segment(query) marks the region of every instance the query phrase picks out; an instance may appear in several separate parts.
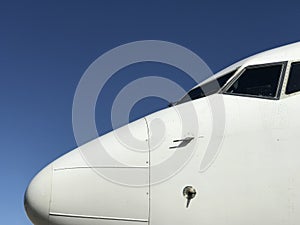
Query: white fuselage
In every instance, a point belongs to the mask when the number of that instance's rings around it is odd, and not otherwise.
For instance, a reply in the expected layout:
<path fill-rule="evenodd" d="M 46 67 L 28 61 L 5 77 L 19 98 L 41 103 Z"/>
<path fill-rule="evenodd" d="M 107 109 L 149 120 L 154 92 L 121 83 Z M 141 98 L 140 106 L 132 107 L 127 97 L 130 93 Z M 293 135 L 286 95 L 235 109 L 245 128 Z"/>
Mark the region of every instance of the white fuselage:
<path fill-rule="evenodd" d="M 174 106 L 152 114 L 100 137 L 72 151 L 53 162 L 36 176 L 28 187 L 25 199 L 25 206 L 31 220 L 37 225 L 127 225 L 131 224 L 142 225 L 254 225 L 297 225 L 300 221 L 300 153 L 299 149 L 300 143 L 300 92 L 287 95 L 285 91 L 288 81 L 291 64 L 300 56 L 300 44 L 291 46 L 255 56 L 234 66 L 235 74 L 226 84 L 230 85 L 248 66 L 284 62 L 278 86 L 277 98 L 264 98 L 260 96 L 251 96 L 222 92 Z M 197 192 L 187 208 L 187 200 L 183 194 L 183 189 L 187 186 L 192 186 Z"/>

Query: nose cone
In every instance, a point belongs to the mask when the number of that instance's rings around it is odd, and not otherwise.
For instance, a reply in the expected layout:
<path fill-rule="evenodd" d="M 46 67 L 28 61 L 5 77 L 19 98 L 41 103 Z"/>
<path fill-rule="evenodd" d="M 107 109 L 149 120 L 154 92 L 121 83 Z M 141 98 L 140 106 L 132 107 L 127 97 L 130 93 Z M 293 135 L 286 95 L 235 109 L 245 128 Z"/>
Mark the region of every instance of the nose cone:
<path fill-rule="evenodd" d="M 52 176 L 53 174 L 52 169 L 52 165 L 48 165 L 48 166 L 38 173 L 33 179 L 29 185 L 26 191 L 24 199 L 24 203 L 26 212 L 33 224 L 38 225 L 48 225 L 49 215 L 50 202 L 51 198 L 52 180 Z"/>

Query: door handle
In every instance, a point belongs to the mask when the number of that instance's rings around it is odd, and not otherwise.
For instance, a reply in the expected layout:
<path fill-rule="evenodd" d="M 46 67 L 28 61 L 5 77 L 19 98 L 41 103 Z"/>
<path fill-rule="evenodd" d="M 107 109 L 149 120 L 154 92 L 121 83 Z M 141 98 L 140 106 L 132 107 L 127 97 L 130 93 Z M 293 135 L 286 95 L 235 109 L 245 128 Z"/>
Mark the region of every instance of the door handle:
<path fill-rule="evenodd" d="M 187 146 L 194 138 L 195 137 L 187 137 L 183 139 L 177 139 L 172 141 L 175 143 L 179 142 L 179 143 L 178 145 L 169 147 L 169 149 L 179 148 Z"/>

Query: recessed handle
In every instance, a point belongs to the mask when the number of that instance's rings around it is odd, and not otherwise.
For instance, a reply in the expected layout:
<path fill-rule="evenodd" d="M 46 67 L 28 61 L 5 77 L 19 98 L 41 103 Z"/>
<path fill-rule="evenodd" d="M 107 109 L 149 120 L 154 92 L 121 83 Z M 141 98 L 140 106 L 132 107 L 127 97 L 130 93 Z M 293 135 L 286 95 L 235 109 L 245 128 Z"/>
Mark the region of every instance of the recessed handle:
<path fill-rule="evenodd" d="M 184 147 L 190 143 L 194 138 L 195 137 L 187 137 L 183 139 L 179 139 L 173 140 L 174 143 L 181 142 L 176 146 L 172 146 L 168 148 L 170 149 L 179 148 Z"/>

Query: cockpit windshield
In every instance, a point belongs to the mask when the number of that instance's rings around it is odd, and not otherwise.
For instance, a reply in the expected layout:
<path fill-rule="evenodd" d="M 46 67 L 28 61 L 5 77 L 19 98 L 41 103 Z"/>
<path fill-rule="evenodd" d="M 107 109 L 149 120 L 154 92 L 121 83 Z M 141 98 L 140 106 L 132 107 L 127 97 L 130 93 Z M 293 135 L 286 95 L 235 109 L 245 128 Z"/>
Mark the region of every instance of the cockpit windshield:
<path fill-rule="evenodd" d="M 174 104 L 175 105 L 181 104 L 189 101 L 201 98 L 217 93 L 227 82 L 235 73 L 238 70 L 234 70 L 226 74 L 204 84 L 193 89 L 187 93 L 184 97 Z"/>
<path fill-rule="evenodd" d="M 269 98 L 273 99 L 278 97 L 279 92 L 281 75 L 283 72 L 284 67 L 284 63 L 272 63 L 274 64 L 257 65 L 249 66 L 245 68 L 239 76 L 234 82 L 223 94 L 239 95 L 238 96 L 250 97 Z"/>

